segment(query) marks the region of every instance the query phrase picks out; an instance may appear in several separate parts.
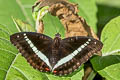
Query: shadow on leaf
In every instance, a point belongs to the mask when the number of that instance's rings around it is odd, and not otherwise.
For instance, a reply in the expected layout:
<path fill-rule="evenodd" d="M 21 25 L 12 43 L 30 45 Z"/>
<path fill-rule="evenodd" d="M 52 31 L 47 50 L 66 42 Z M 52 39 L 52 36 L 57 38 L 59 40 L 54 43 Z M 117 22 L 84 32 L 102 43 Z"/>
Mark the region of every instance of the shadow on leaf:
<path fill-rule="evenodd" d="M 97 24 L 98 28 L 98 35 L 100 35 L 103 28 L 104 28 L 105 24 L 106 24 L 112 19 L 120 15 L 120 8 L 110 6 L 106 5 L 97 4 L 98 10 L 97 14 L 98 22 Z"/>
<path fill-rule="evenodd" d="M 115 64 L 120 63 L 120 55 L 109 55 L 107 56 L 97 56 L 91 59 L 91 60 L 93 67 L 96 71 L 103 70 L 105 68 Z"/>

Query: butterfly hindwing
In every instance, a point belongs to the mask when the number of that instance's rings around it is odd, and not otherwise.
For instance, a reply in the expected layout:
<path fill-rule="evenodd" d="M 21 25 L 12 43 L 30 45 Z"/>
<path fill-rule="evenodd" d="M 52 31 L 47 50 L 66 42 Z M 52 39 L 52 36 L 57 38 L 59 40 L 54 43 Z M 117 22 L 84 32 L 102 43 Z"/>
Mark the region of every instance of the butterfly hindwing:
<path fill-rule="evenodd" d="M 13 44 L 17 47 L 20 52 L 27 60 L 30 64 L 31 65 L 35 68 L 41 71 L 50 71 L 49 66 L 50 68 L 49 60 L 47 62 L 48 57 L 49 58 L 49 54 L 51 54 L 51 47 L 50 47 L 52 39 L 49 37 L 42 34 L 31 32 L 20 32 L 22 33 L 17 33 L 10 36 L 10 39 Z M 40 58 L 41 56 L 42 58 L 42 59 Z"/>
<path fill-rule="evenodd" d="M 59 51 L 62 56 L 61 58 L 55 66 L 54 68 L 55 68 L 54 72 L 55 70 L 54 74 L 59 75 L 63 75 L 71 73 L 75 70 L 80 67 L 80 65 L 86 62 L 91 56 L 98 51 L 100 51 L 102 47 L 102 43 L 99 41 L 95 39 L 88 37 L 83 37 L 78 36 L 74 37 L 71 37 L 63 39 L 61 42 L 62 46 L 61 44 L 61 49 L 58 49 L 61 51 Z"/>

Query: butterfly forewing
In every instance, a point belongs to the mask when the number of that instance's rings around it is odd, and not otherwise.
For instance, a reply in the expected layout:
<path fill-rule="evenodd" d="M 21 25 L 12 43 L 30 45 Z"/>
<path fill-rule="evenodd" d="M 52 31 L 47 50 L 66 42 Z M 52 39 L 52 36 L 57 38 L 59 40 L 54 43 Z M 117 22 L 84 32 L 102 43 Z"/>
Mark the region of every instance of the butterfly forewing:
<path fill-rule="evenodd" d="M 54 72 L 55 70 L 54 74 L 59 75 L 64 75 L 69 74 L 76 70 L 76 69 L 80 67 L 80 65 L 86 62 L 91 56 L 98 51 L 100 51 L 102 47 L 102 43 L 99 41 L 95 39 L 88 37 L 82 37 L 79 36 L 75 37 L 70 37 L 62 40 L 61 42 L 62 46 L 61 44 L 61 49 L 58 49 L 61 51 L 59 51 L 62 56 L 61 55 L 61 60 L 59 60 L 57 64 L 56 64 L 54 68 L 55 68 Z"/>
<path fill-rule="evenodd" d="M 52 39 L 49 37 L 42 34 L 30 32 L 20 32 L 22 33 L 17 33 L 10 36 L 10 41 L 17 47 L 20 52 L 27 60 L 30 64 L 31 65 L 35 68 L 41 71 L 50 71 L 50 67 L 49 60 L 46 59 L 49 59 L 49 55 L 51 54 L 51 47 Z M 42 58 L 42 59 L 40 58 L 41 56 Z M 49 54 L 46 54 L 47 53 Z"/>

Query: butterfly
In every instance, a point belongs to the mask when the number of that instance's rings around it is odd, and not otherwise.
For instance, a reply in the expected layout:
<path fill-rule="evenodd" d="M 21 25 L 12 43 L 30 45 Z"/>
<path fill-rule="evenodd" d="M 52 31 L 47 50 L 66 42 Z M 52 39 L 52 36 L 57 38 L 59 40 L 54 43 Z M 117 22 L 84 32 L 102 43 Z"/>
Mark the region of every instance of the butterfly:
<path fill-rule="evenodd" d="M 75 36 L 62 39 L 61 40 L 61 35 L 59 33 L 55 34 L 55 38 L 53 39 L 50 37 L 40 33 L 30 32 L 19 32 L 21 33 L 16 33 L 10 36 L 10 40 L 12 44 L 14 44 L 22 55 L 23 56 L 24 56 L 27 61 L 33 68 L 37 69 L 42 72 L 49 72 L 53 74 L 61 76 L 61 75 L 65 75 L 69 74 L 73 72 L 79 68 L 81 64 L 85 63 L 91 57 L 97 52 L 101 50 L 103 45 L 102 42 L 91 37 L 79 36 Z"/>

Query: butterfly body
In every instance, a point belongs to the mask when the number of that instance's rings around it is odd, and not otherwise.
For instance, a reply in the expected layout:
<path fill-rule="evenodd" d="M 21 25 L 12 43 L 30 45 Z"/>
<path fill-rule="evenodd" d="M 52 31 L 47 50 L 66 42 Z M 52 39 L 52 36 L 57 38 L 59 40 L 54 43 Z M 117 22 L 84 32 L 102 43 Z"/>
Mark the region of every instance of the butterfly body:
<path fill-rule="evenodd" d="M 10 39 L 11 43 L 15 45 L 18 49 L 20 52 L 30 64 L 34 68 L 39 70 L 43 72 L 51 72 L 56 75 L 64 75 L 72 73 L 74 71 L 79 68 L 81 64 L 85 63 L 91 56 L 98 51 L 100 51 L 102 47 L 102 43 L 99 41 L 95 39 L 89 37 L 79 36 L 71 37 L 63 39 L 62 40 L 59 33 L 55 35 L 55 38 L 53 39 L 43 34 L 31 32 L 20 32 L 22 33 L 18 33 L 11 35 Z"/>

